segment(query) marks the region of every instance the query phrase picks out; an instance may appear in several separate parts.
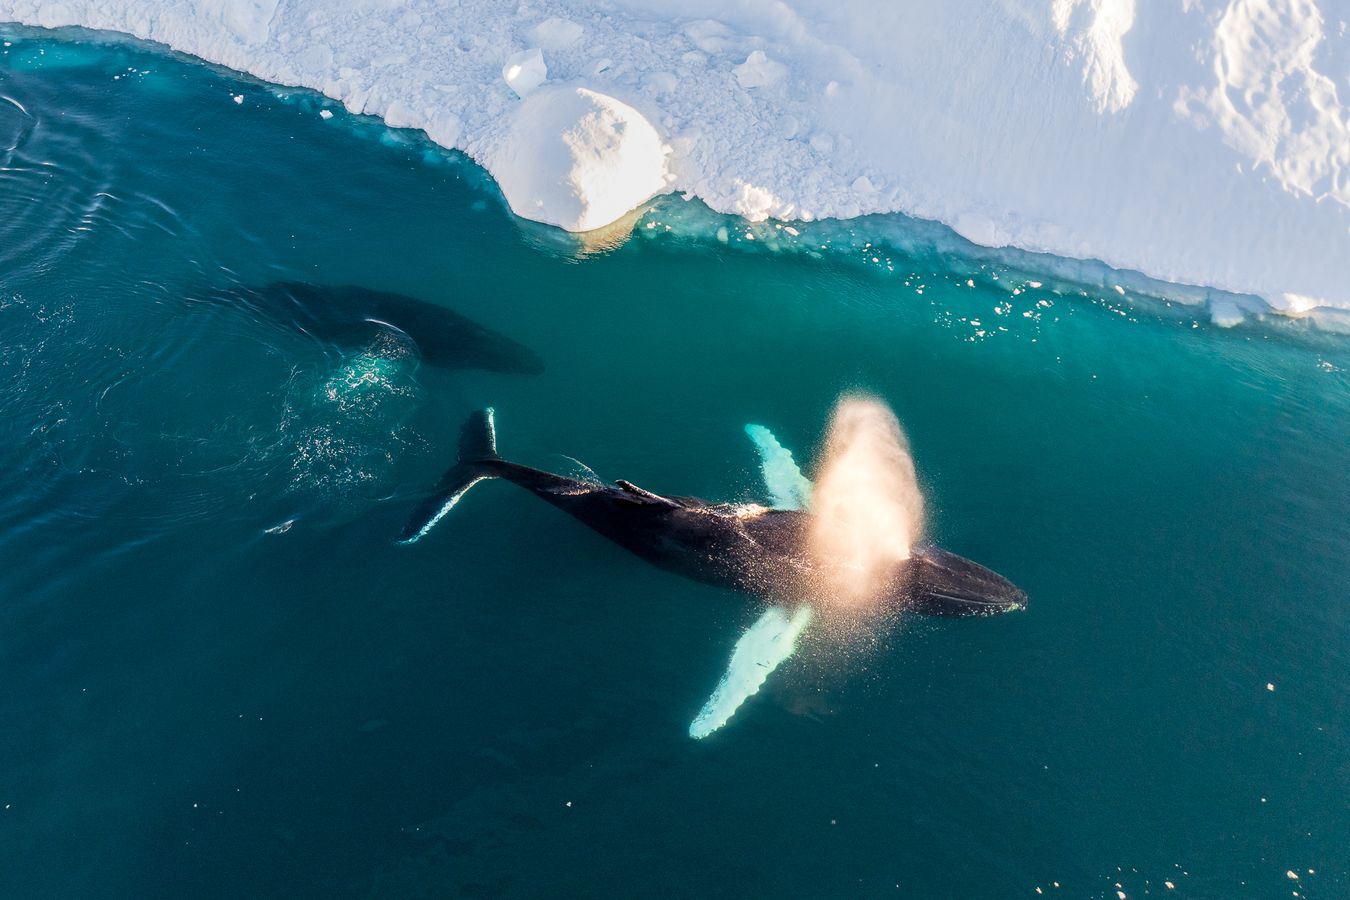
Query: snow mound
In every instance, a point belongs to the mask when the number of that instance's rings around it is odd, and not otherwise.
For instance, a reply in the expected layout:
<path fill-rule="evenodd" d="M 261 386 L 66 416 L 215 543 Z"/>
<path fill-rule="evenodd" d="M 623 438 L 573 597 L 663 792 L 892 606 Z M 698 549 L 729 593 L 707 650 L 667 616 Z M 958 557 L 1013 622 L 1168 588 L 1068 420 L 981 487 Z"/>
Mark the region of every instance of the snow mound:
<path fill-rule="evenodd" d="M 510 127 L 498 145 L 486 153 L 485 162 L 495 176 L 513 212 L 523 217 L 582 233 L 610 224 L 667 187 L 667 148 L 653 126 L 640 112 L 612 97 L 585 88 L 552 86 L 533 90 L 512 114 Z"/>

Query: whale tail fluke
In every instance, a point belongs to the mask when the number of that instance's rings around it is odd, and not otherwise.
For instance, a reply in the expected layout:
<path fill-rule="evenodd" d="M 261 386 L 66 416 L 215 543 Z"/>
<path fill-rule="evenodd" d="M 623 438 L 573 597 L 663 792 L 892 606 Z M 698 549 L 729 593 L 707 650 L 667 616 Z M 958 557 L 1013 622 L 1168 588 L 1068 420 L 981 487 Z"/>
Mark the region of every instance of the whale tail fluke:
<path fill-rule="evenodd" d="M 459 501 L 469 489 L 481 481 L 496 477 L 492 464 L 500 461 L 496 448 L 494 413 L 492 407 L 473 412 L 462 425 L 457 461 L 442 477 L 434 493 L 418 505 L 397 540 L 400 544 L 411 544 L 425 536 Z"/>
<path fill-rule="evenodd" d="M 458 463 L 470 463 L 488 460 L 495 461 L 500 459 L 496 449 L 496 440 L 494 410 L 490 407 L 472 412 L 462 426 L 458 449 Z"/>

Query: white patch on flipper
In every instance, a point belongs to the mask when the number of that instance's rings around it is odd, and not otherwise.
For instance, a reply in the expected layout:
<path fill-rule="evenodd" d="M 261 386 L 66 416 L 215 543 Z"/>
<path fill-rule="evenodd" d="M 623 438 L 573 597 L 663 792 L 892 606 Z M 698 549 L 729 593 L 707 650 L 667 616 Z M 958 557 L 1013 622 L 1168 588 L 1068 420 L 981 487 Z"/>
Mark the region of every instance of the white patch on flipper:
<path fill-rule="evenodd" d="M 791 510 L 804 509 L 810 506 L 813 486 L 811 481 L 804 476 L 795 461 L 791 452 L 782 446 L 769 429 L 761 425 L 747 424 L 744 429 L 755 445 L 760 455 L 763 478 L 774 508 Z"/>
<path fill-rule="evenodd" d="M 483 477 L 477 477 L 468 482 L 459 490 L 452 494 L 438 512 L 417 532 L 412 536 L 399 542 L 406 545 L 414 543 L 426 536 L 453 508 L 467 492 L 471 488 L 483 480 Z"/>
<path fill-rule="evenodd" d="M 691 724 L 688 734 L 695 739 L 702 739 L 723 726 L 747 699 L 757 693 L 769 674 L 795 651 L 798 638 L 813 618 L 812 607 L 802 605 L 790 615 L 784 607 L 771 605 L 737 641 L 727 669 L 712 695 Z"/>

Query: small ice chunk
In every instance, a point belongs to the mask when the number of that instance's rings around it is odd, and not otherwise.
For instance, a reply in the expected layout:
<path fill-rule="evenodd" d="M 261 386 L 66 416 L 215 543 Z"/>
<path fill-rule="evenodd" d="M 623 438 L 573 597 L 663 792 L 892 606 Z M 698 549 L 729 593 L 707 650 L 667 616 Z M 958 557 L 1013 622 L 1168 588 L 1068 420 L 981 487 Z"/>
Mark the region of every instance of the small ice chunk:
<path fill-rule="evenodd" d="M 1273 692 L 1275 689 L 1275 685 L 1269 682 L 1265 685 L 1268 692 Z"/>
<path fill-rule="evenodd" d="M 563 49 L 575 43 L 584 34 L 584 28 L 580 25 L 562 17 L 551 17 L 536 24 L 526 32 L 528 39 L 535 45 L 552 51 Z"/>
<path fill-rule="evenodd" d="M 1307 312 L 1321 305 L 1329 305 L 1319 298 L 1291 292 L 1284 292 L 1267 298 L 1275 308 L 1292 315 L 1296 315 Z"/>
<path fill-rule="evenodd" d="M 686 23 L 681 29 L 693 45 L 706 54 L 717 55 L 731 48 L 734 42 L 734 35 L 730 28 L 720 22 L 709 19 L 703 19 Z"/>
<path fill-rule="evenodd" d="M 781 81 L 787 74 L 787 67 L 770 59 L 762 50 L 755 50 L 750 53 L 744 63 L 734 67 L 732 71 L 742 88 L 749 89 L 770 87 Z"/>
<path fill-rule="evenodd" d="M 679 78 L 669 71 L 659 71 L 647 75 L 643 81 L 648 91 L 657 94 L 673 94 L 679 89 Z"/>
<path fill-rule="evenodd" d="M 502 70 L 502 77 L 519 97 L 524 98 L 547 80 L 547 68 L 540 49 L 536 47 L 515 53 L 509 56 Z"/>
<path fill-rule="evenodd" d="M 324 109 L 319 112 L 320 119 L 328 120 L 333 118 L 333 114 L 331 110 Z"/>
<path fill-rule="evenodd" d="M 1298 880 L 1299 876 L 1296 872 L 1292 870 L 1288 870 L 1286 873 L 1286 877 L 1291 880 Z"/>
<path fill-rule="evenodd" d="M 232 95 L 232 101 L 238 105 L 243 105 L 244 97 L 241 93 L 236 95 Z"/>
<path fill-rule="evenodd" d="M 1244 311 L 1234 302 L 1224 299 L 1211 299 L 1209 306 L 1210 318 L 1213 323 L 1222 328 L 1230 328 L 1240 324 L 1244 321 L 1245 317 Z"/>

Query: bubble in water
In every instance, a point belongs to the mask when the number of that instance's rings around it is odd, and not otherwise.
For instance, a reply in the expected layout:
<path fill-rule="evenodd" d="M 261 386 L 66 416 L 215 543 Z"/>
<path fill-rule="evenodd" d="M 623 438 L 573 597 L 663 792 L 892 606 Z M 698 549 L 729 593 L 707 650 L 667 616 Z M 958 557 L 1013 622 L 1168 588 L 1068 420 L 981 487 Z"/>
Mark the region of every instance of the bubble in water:
<path fill-rule="evenodd" d="M 419 388 L 412 374 L 414 356 L 404 342 L 391 336 L 379 339 L 364 352 L 347 358 L 318 385 L 293 384 L 281 428 L 297 431 L 291 468 L 291 489 L 343 495 L 356 488 L 369 489 L 385 483 L 393 471 L 397 448 L 405 442 L 408 420 L 416 409 Z"/>

